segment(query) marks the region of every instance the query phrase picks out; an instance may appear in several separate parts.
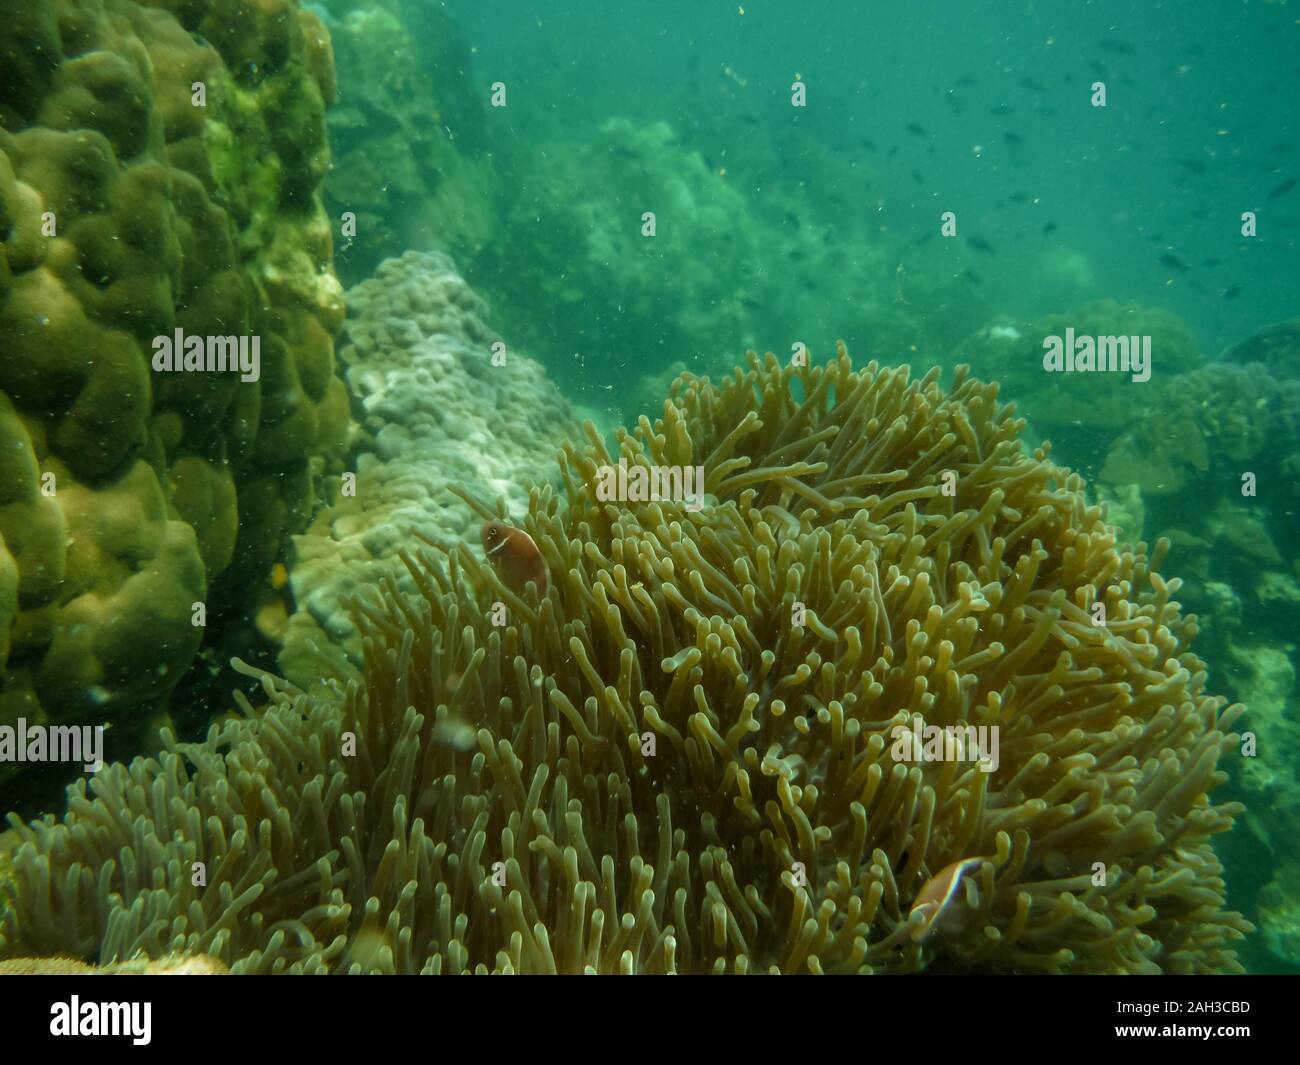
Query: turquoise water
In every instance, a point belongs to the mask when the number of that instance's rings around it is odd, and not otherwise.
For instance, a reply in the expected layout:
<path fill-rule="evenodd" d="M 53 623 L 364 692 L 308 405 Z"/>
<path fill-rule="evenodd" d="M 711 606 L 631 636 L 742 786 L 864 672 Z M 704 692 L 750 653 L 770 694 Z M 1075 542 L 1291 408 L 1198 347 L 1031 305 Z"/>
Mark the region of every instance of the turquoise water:
<path fill-rule="evenodd" d="M 1211 357 L 1261 326 L 1293 316 L 1300 188 L 1285 188 L 1297 173 L 1295 19 L 1287 4 L 1156 3 L 1137 10 L 1125 3 L 842 4 L 815 9 L 787 3 L 659 3 L 655 4 L 445 4 L 472 48 L 477 80 L 507 79 L 512 93 L 508 114 L 488 112 L 488 132 L 502 147 L 522 141 L 585 139 L 610 117 L 669 124 L 685 149 L 696 151 L 764 224 L 752 268 L 809 276 L 813 286 L 798 288 L 796 317 L 815 345 L 843 338 L 853 350 L 871 349 L 873 339 L 835 265 L 790 263 L 786 247 L 796 217 L 825 223 L 847 268 L 888 246 L 882 266 L 975 275 L 975 296 L 999 313 L 1028 314 L 1057 310 L 1086 293 L 1133 301 L 1179 314 L 1195 331 L 1202 353 Z M 756 308 L 759 343 L 776 347 L 792 329 L 781 307 Z M 960 239 L 934 242 L 939 214 L 957 212 Z M 689 238 L 707 253 L 727 234 L 704 228 Z M 1240 236 L 1242 211 L 1259 212 L 1259 237 Z M 792 108 L 790 85 L 798 77 L 808 85 L 807 107 Z M 1091 107 L 1091 84 L 1105 82 L 1107 106 Z M 617 309 L 602 307 L 599 312 L 617 333 Z"/>

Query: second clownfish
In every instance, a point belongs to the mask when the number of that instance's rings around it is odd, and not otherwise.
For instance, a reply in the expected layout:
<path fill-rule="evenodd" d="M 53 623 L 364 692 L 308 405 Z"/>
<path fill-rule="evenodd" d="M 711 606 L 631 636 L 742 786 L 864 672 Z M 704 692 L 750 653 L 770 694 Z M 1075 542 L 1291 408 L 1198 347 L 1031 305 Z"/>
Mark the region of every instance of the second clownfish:
<path fill-rule="evenodd" d="M 524 531 L 499 521 L 487 521 L 481 527 L 481 536 L 486 556 L 504 583 L 516 593 L 522 593 L 530 580 L 536 584 L 539 596 L 545 597 L 548 586 L 548 571 L 541 553 L 533 539 Z"/>

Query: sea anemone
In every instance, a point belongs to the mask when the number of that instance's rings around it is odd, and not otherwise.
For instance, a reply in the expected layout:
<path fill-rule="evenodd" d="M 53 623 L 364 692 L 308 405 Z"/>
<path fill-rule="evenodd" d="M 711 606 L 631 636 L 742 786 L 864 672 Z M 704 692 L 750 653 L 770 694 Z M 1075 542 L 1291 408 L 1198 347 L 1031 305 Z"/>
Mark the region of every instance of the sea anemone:
<path fill-rule="evenodd" d="M 1143 545 L 1119 551 L 1101 508 L 1086 504 L 1081 479 L 1022 448 L 1015 411 L 959 367 L 951 386 L 872 363 L 856 371 L 842 347 L 828 365 L 792 367 L 755 357 L 718 385 L 683 374 L 657 418 L 620 435 L 617 459 L 597 435 L 562 452 L 563 493 L 534 489 L 523 525 L 545 558 L 549 587 L 511 587 L 469 547 L 402 552 L 416 595 L 391 580 L 352 607 L 365 642 L 364 681 L 333 698 L 307 698 L 264 676 L 270 707 L 191 746 L 169 739 L 159 757 L 110 766 L 71 792 L 67 816 L 20 827 L 0 952 L 66 953 L 102 961 L 204 951 L 240 972 L 741 972 L 762 971 L 1199 972 L 1238 968 L 1228 944 L 1251 926 L 1223 908 L 1224 886 L 1210 837 L 1229 828 L 1238 808 L 1209 801 L 1239 708 L 1204 693 L 1205 670 L 1186 645 L 1195 633 Z M 593 486 L 619 458 L 631 465 L 704 468 L 703 508 L 677 499 L 602 501 Z M 890 734 L 913 724 L 998 729 L 999 762 L 895 759 Z"/>

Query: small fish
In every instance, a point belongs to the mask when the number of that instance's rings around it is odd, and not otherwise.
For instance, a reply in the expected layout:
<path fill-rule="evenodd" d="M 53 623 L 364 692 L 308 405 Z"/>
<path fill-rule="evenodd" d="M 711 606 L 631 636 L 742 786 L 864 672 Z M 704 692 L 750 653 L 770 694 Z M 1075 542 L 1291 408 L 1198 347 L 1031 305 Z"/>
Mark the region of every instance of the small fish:
<path fill-rule="evenodd" d="M 1008 197 L 1012 203 L 1023 204 L 1028 202 L 1028 198 L 1026 194 L 1020 191 L 1015 191 Z"/>
<path fill-rule="evenodd" d="M 974 87 L 977 83 L 975 79 L 969 76 L 964 76 L 957 78 L 955 84 L 960 87 L 965 88 Z"/>
<path fill-rule="evenodd" d="M 279 590 L 284 588 L 288 582 L 288 572 L 285 566 L 282 562 L 276 562 L 272 567 L 269 578 L 269 582 L 274 589 Z"/>
<path fill-rule="evenodd" d="M 968 246 L 977 251 L 992 255 L 996 253 L 989 243 L 982 238 L 974 237 L 972 238 L 967 238 L 966 242 Z"/>
<path fill-rule="evenodd" d="M 896 145 L 891 147 L 887 154 L 887 158 L 893 158 L 897 153 L 900 149 L 900 145 Z"/>
<path fill-rule="evenodd" d="M 1020 80 L 1020 84 L 1024 87 L 1039 92 L 1046 92 L 1046 87 L 1036 80 L 1030 77 L 1025 77 Z"/>
<path fill-rule="evenodd" d="M 1047 235 L 1053 233 L 1058 229 L 1058 225 L 1054 222 L 1048 221 L 1050 222 L 1045 223 L 1042 229 L 1042 234 Z"/>
<path fill-rule="evenodd" d="M 1240 285 L 1234 284 L 1225 289 L 1222 295 L 1222 298 L 1227 299 L 1234 299 L 1242 291 Z"/>
<path fill-rule="evenodd" d="M 1211 268 L 1219 265 L 1222 260 L 1216 257 L 1212 257 L 1204 260 L 1203 265 Z"/>
<path fill-rule="evenodd" d="M 1013 131 L 1005 131 L 1004 138 L 1009 148 L 1014 151 L 1023 145 L 1023 138 L 1018 134 Z"/>
<path fill-rule="evenodd" d="M 1103 51 L 1120 54 L 1129 55 L 1135 54 L 1134 49 L 1126 43 L 1112 38 L 1104 38 L 1098 42 L 1098 47 Z"/>
<path fill-rule="evenodd" d="M 928 134 L 924 127 L 914 122 L 907 124 L 906 128 L 908 132 L 923 138 L 928 137 Z"/>
<path fill-rule="evenodd" d="M 1293 177 L 1285 181 L 1271 190 L 1268 194 L 1267 198 L 1271 200 L 1279 198 L 1291 190 L 1297 183 L 1297 179 Z"/>
<path fill-rule="evenodd" d="M 976 284 L 980 284 L 981 282 L 980 278 L 971 270 L 968 268 L 963 270 L 960 276 L 967 281 Z"/>
<path fill-rule="evenodd" d="M 499 521 L 487 521 L 481 527 L 481 537 L 486 556 L 504 583 L 515 592 L 522 593 L 529 582 L 535 582 L 539 596 L 545 596 L 548 588 L 548 571 L 540 551 L 530 535 L 522 530 Z"/>
<path fill-rule="evenodd" d="M 1158 261 L 1162 264 L 1180 272 L 1186 272 L 1187 268 L 1185 263 L 1172 254 L 1166 253 L 1158 257 Z"/>
<path fill-rule="evenodd" d="M 1107 68 L 1102 64 L 1094 60 L 1089 60 L 1088 64 L 1091 70 L 1096 74 L 1100 76 L 1105 76 L 1107 73 Z"/>
<path fill-rule="evenodd" d="M 923 184 L 924 179 L 918 170 L 912 170 L 911 175 L 918 186 L 919 185 Z"/>
<path fill-rule="evenodd" d="M 910 909 L 909 918 L 913 926 L 910 934 L 912 939 L 919 942 L 933 934 L 944 916 L 957 902 L 958 890 L 964 875 L 980 866 L 985 859 L 977 857 L 954 862 L 939 871 L 923 884 Z"/>
<path fill-rule="evenodd" d="M 1013 112 L 1011 108 L 1004 104 L 998 104 L 989 109 L 989 113 L 994 115 L 1007 116 L 1011 115 Z"/>
<path fill-rule="evenodd" d="M 1186 158 L 1181 158 L 1176 161 L 1182 166 L 1193 173 L 1200 175 L 1205 174 L 1207 169 L 1205 164 L 1201 160 Z"/>
<path fill-rule="evenodd" d="M 874 141 L 865 138 L 861 140 L 861 145 L 867 150 L 873 152 L 877 151 L 877 146 Z"/>

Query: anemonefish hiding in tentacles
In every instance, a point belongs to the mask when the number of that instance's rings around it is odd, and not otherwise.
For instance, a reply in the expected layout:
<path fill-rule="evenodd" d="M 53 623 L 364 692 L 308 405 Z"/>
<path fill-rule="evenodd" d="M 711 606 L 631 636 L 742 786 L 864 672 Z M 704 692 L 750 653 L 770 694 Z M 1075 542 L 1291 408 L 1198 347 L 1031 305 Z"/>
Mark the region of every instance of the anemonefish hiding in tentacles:
<path fill-rule="evenodd" d="M 548 571 L 541 553 L 533 539 L 524 531 L 499 521 L 487 521 L 481 527 L 481 536 L 486 556 L 504 583 L 517 593 L 522 593 L 529 581 L 536 582 L 539 596 L 545 597 L 548 586 Z"/>
<path fill-rule="evenodd" d="M 914 902 L 909 915 L 915 923 L 910 936 L 915 941 L 921 941 L 932 935 L 940 926 L 945 916 L 957 903 L 959 890 L 963 876 L 981 865 L 985 859 L 981 856 L 953 862 L 935 874 L 923 885 Z"/>

